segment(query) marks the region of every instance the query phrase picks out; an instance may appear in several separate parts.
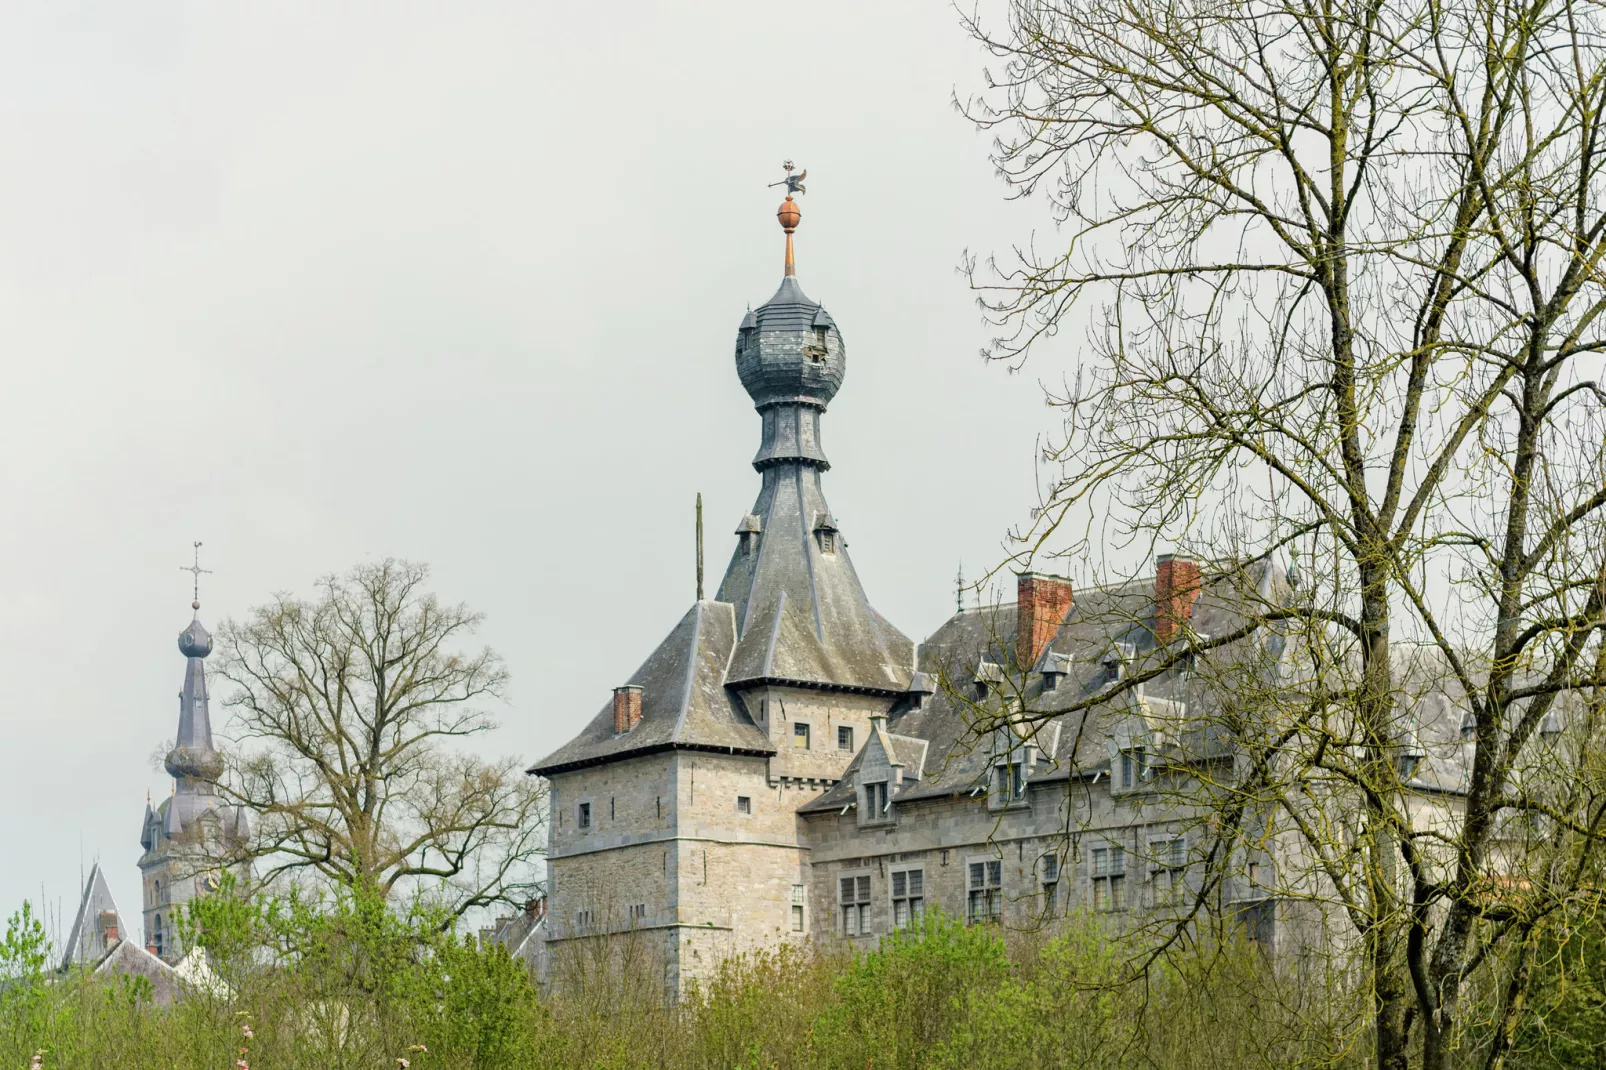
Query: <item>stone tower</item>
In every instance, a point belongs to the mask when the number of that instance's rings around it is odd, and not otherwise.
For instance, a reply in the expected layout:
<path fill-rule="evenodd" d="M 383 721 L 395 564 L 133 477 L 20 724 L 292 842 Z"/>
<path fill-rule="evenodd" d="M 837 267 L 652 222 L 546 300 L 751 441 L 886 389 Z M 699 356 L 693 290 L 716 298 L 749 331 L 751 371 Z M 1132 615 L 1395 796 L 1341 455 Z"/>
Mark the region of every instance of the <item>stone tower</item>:
<path fill-rule="evenodd" d="M 165 758 L 165 767 L 174 780 L 172 795 L 154 808 L 147 802 L 140 842 L 144 852 L 139 862 L 142 878 L 143 921 L 147 950 L 173 963 L 183 956 L 176 920 L 185 904 L 217 887 L 223 867 L 237 865 L 251 834 L 246 810 L 226 805 L 215 787 L 222 770 L 222 758 L 213 746 L 204 660 L 212 649 L 212 638 L 198 619 L 199 601 L 191 603 L 196 615 L 177 640 L 186 662 L 175 745 Z"/>
<path fill-rule="evenodd" d="M 634 959 L 661 962 L 670 994 L 728 954 L 807 936 L 815 924 L 807 902 L 810 862 L 798 810 L 835 784 L 872 731 L 910 689 L 914 645 L 870 606 L 823 493 L 820 477 L 830 468 L 819 435 L 822 414 L 844 381 L 846 348 L 832 316 L 804 293 L 796 277 L 791 238 L 801 215 L 789 192 L 801 192 L 801 177 L 788 177 L 789 194 L 777 214 L 787 239 L 784 275 L 773 297 L 741 320 L 735 346 L 736 370 L 761 419 L 760 447 L 752 462 L 762 479 L 756 502 L 735 526 L 738 542 L 714 600 L 697 602 L 579 735 L 529 770 L 551 780 L 547 958 L 554 982 L 564 984 L 565 963 L 595 963 L 599 946 L 651 951 Z"/>

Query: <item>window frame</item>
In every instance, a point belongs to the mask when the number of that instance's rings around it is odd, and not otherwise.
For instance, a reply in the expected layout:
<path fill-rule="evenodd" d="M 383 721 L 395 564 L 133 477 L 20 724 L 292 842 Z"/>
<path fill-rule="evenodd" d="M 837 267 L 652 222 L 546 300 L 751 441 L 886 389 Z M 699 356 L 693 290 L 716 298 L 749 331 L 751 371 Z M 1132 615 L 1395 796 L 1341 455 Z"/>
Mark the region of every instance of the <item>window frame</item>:
<path fill-rule="evenodd" d="M 790 912 L 792 927 L 791 931 L 797 933 L 806 933 L 806 905 L 805 886 L 801 884 L 793 884 L 791 895 L 791 908 Z"/>
<path fill-rule="evenodd" d="M 967 925 L 982 922 L 1000 922 L 1002 917 L 1002 859 L 986 855 L 966 857 L 966 915 Z M 978 883 L 978 868 L 981 875 Z M 978 904 L 985 909 L 978 910 Z"/>
<path fill-rule="evenodd" d="M 874 934 L 871 906 L 873 902 L 873 872 L 867 869 L 840 872 L 835 875 L 839 919 L 843 936 L 848 939 Z M 854 898 L 849 899 L 848 885 L 852 886 Z"/>
<path fill-rule="evenodd" d="M 752 796 L 739 795 L 735 797 L 735 812 L 742 815 L 751 816 L 752 812 Z"/>
<path fill-rule="evenodd" d="M 888 891 L 893 931 L 904 929 L 917 928 L 924 914 L 926 898 L 924 885 L 925 881 L 925 863 L 888 867 Z M 899 878 L 903 879 L 902 895 L 899 894 Z"/>
<path fill-rule="evenodd" d="M 593 815 L 591 802 L 589 800 L 577 802 L 576 819 L 576 828 L 583 830 L 589 830 L 592 826 Z"/>
<path fill-rule="evenodd" d="M 1043 913 L 1045 917 L 1057 915 L 1060 904 L 1059 888 L 1063 875 L 1063 866 L 1057 852 L 1051 849 L 1040 856 L 1038 864 L 1038 876 L 1043 902 Z"/>
<path fill-rule="evenodd" d="M 1178 897 L 1179 889 L 1184 888 L 1188 860 L 1187 839 L 1183 833 L 1169 833 L 1164 835 L 1149 837 L 1150 859 L 1151 902 L 1156 906 L 1174 903 Z"/>
<path fill-rule="evenodd" d="M 1089 862 L 1091 891 L 1090 905 L 1093 913 L 1118 913 L 1127 910 L 1125 846 L 1113 843 L 1107 843 L 1091 849 Z"/>
<path fill-rule="evenodd" d="M 854 733 L 853 727 L 849 725 L 838 725 L 837 730 L 837 751 L 854 752 L 854 743 L 853 739 Z"/>
<path fill-rule="evenodd" d="M 792 721 L 793 749 L 811 750 L 811 723 L 803 721 Z"/>
<path fill-rule="evenodd" d="M 1029 782 L 1025 753 L 1015 752 L 1006 756 L 999 756 L 994 762 L 988 788 L 989 807 L 995 809 L 1029 806 Z"/>
<path fill-rule="evenodd" d="M 863 808 L 861 822 L 887 822 L 892 820 L 890 788 L 890 780 L 876 780 L 863 783 L 861 788 Z"/>

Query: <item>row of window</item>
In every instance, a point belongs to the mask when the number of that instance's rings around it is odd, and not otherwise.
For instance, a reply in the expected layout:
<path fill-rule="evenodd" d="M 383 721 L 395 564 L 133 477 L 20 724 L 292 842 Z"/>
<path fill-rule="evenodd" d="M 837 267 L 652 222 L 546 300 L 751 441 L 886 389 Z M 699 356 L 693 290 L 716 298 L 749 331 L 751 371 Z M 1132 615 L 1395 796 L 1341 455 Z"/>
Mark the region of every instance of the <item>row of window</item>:
<path fill-rule="evenodd" d="M 592 803 L 587 801 L 578 803 L 576 807 L 576 827 L 583 830 L 591 828 L 593 821 Z M 752 796 L 738 795 L 735 799 L 735 812 L 742 814 L 752 814 Z M 610 799 L 610 819 L 612 819 L 613 804 Z M 659 812 L 659 817 L 662 816 L 660 799 Z"/>
<path fill-rule="evenodd" d="M 1096 912 L 1120 911 L 1127 907 L 1126 852 L 1122 846 L 1106 845 L 1092 849 L 1089 872 L 1091 908 Z M 1002 860 L 985 858 L 966 862 L 966 917 L 969 922 L 997 921 L 1001 916 L 1004 898 Z M 1184 837 L 1167 837 L 1151 840 L 1151 882 L 1156 903 L 1170 901 L 1183 885 L 1187 859 Z M 844 935 L 852 936 L 870 934 L 871 874 L 856 874 L 839 878 L 838 897 Z M 903 928 L 917 921 L 924 911 L 924 868 L 895 869 L 889 874 L 893 928 Z M 1037 871 L 1044 914 L 1056 915 L 1061 907 L 1061 863 L 1056 853 L 1043 855 Z"/>
<path fill-rule="evenodd" d="M 792 736 L 794 749 L 812 749 L 812 726 L 809 722 L 794 721 Z M 854 727 L 842 725 L 837 727 L 836 739 L 838 751 L 850 752 L 854 751 Z"/>

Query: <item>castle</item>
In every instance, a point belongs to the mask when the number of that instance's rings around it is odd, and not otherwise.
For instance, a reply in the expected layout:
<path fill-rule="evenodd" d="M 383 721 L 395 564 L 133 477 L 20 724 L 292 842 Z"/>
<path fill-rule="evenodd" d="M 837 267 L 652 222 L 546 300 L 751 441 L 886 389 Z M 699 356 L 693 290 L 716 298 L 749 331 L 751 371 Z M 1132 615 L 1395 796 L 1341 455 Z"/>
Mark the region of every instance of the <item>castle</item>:
<path fill-rule="evenodd" d="M 1189 635 L 1228 634 L 1243 623 L 1233 608 L 1287 597 L 1297 579 L 1285 562 L 1267 558 L 1203 575 L 1199 563 L 1179 554 L 1160 556 L 1150 576 L 1080 591 L 1066 577 L 1020 573 L 1015 603 L 961 609 L 919 647 L 873 609 L 825 498 L 822 417 L 845 380 L 847 350 L 837 324 L 797 281 L 792 239 L 800 214 L 789 194 L 777 214 L 787 238 L 784 275 L 774 296 L 742 318 L 735 343 L 735 368 L 760 417 L 758 499 L 735 526 L 737 543 L 714 598 L 697 602 L 577 736 L 528 769 L 551 782 L 548 896 L 542 918 L 533 910 L 507 942 L 549 969 L 571 951 L 626 932 L 661 956 L 671 993 L 730 954 L 792 941 L 833 939 L 865 945 L 935 906 L 969 921 L 1035 925 L 1075 910 L 1115 914 L 1144 911 L 1179 899 L 1200 850 L 1196 818 L 1175 787 L 1210 766 L 1232 767 L 1232 747 L 1208 731 L 1176 735 L 1188 709 L 1212 701 L 1186 662 L 1131 688 L 1110 689 L 1146 656 Z M 1235 876 L 1215 888 L 1214 901 L 1249 938 L 1270 946 L 1321 920 L 1311 908 L 1278 896 L 1279 845 L 1272 837 L 1236 860 Z M 1423 728 L 1437 746 L 1410 759 L 1424 797 L 1451 798 L 1464 779 L 1455 724 L 1442 717 Z M 1279 635 L 1250 637 L 1254 657 L 1274 667 L 1285 656 Z M 1082 700 L 1108 690 L 1113 698 L 1094 711 Z"/>

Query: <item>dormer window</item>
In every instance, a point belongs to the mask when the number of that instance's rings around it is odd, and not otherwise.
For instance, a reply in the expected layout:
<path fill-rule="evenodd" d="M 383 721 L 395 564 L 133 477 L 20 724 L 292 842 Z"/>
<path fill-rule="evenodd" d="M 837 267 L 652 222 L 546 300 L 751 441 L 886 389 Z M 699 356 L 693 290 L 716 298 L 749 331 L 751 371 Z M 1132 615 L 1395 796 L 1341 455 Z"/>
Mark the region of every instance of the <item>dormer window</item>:
<path fill-rule="evenodd" d="M 890 815 L 890 806 L 887 781 L 878 781 L 864 784 L 865 808 L 863 820 L 882 820 Z"/>
<path fill-rule="evenodd" d="M 975 699 L 979 702 L 985 700 L 990 689 L 1000 688 L 1004 680 L 1002 668 L 998 663 L 986 660 L 982 660 L 978 665 L 975 674 Z"/>
<path fill-rule="evenodd" d="M 838 532 L 830 514 L 823 512 L 816 513 L 814 531 L 820 551 L 824 555 L 833 555 L 837 552 L 838 542 Z"/>
<path fill-rule="evenodd" d="M 1149 755 L 1145 747 L 1137 746 L 1122 751 L 1120 757 L 1120 783 L 1124 788 L 1132 789 L 1137 787 L 1150 776 Z"/>
<path fill-rule="evenodd" d="M 1024 765 L 1022 761 L 1017 760 L 1003 763 L 995 767 L 995 795 L 1000 802 L 1006 805 L 1024 800 L 1026 788 Z"/>
<path fill-rule="evenodd" d="M 749 513 L 743 519 L 736 530 L 739 542 L 739 554 L 743 557 L 749 557 L 757 551 L 762 530 L 760 518 Z"/>

